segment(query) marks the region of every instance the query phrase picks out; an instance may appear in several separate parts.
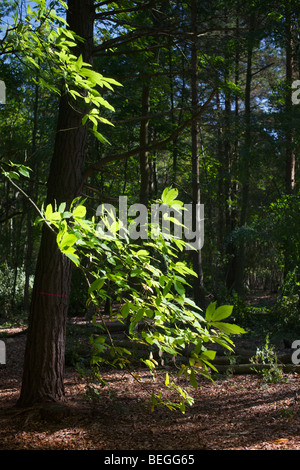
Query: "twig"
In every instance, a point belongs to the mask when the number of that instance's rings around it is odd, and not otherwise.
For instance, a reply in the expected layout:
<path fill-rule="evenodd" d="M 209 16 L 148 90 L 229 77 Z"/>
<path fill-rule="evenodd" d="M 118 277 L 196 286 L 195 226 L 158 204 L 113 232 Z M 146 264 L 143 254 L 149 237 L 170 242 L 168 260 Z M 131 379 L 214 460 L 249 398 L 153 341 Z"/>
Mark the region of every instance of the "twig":
<path fill-rule="evenodd" d="M 6 175 L 4 175 L 10 183 L 16 189 L 21 192 L 21 193 L 33 206 L 40 216 L 44 221 L 50 230 L 54 233 L 56 233 L 52 226 L 48 223 L 43 214 L 38 207 L 26 192 L 15 183 L 11 178 Z"/>

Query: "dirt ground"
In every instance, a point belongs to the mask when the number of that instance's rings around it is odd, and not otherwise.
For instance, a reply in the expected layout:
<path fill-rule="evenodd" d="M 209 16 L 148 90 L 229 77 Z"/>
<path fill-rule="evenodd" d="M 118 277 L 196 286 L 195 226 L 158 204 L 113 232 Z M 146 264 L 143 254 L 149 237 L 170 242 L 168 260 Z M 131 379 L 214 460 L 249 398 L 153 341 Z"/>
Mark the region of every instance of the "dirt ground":
<path fill-rule="evenodd" d="M 6 339 L 7 355 L 7 366 L 0 366 L 0 450 L 165 450 L 300 450 L 300 375 L 293 373 L 287 374 L 285 383 L 268 384 L 264 386 L 260 377 L 252 374 L 217 377 L 215 383 L 199 377 L 199 388 L 190 390 L 195 402 L 184 414 L 160 408 L 151 413 L 145 403 L 149 392 L 159 388 L 160 377 L 155 383 L 148 372 L 140 371 L 143 381 L 143 387 L 139 387 L 131 376 L 119 371 L 111 371 L 104 375 L 110 385 L 100 390 L 100 400 L 95 404 L 87 400 L 84 393 L 87 385 L 85 380 L 81 379 L 73 368 L 67 367 L 65 377 L 66 403 L 71 411 L 69 415 L 56 419 L 41 415 L 33 409 L 26 412 L 14 408 L 20 389 L 25 341 L 25 335 Z"/>

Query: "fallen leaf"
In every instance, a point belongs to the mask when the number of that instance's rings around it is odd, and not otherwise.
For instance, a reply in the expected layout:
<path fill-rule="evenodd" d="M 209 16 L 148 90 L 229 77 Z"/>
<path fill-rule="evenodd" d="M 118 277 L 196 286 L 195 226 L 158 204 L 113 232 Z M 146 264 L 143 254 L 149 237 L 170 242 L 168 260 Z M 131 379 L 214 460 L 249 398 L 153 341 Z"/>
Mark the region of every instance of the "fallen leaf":
<path fill-rule="evenodd" d="M 275 439 L 277 440 L 273 441 L 273 444 L 279 444 L 288 443 L 289 441 L 289 439 L 285 438 L 281 438 L 279 439 Z"/>

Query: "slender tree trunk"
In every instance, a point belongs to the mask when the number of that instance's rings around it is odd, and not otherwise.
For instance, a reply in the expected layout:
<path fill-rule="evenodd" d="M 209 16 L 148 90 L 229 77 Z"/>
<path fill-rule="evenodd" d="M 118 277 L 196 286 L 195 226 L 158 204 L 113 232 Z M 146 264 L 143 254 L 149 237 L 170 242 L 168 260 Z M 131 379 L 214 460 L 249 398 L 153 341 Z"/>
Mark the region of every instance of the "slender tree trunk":
<path fill-rule="evenodd" d="M 286 146 L 285 155 L 285 188 L 286 194 L 292 194 L 295 188 L 295 166 L 296 164 L 294 148 L 294 130 L 290 124 L 290 120 L 289 116 L 291 116 L 293 106 L 292 101 L 292 88 L 294 63 L 293 58 L 293 47 L 292 24 L 292 19 L 291 2 L 287 0 L 286 11 L 286 86 L 285 109 L 286 115 L 285 124 L 286 128 L 285 135 L 285 142 Z M 284 278 L 294 268 L 295 264 L 291 254 L 287 248 L 284 255 Z"/>
<path fill-rule="evenodd" d="M 192 123 L 191 133 L 192 141 L 192 183 L 193 205 L 193 219 L 195 224 L 200 224 L 201 222 L 197 217 L 197 204 L 200 204 L 200 178 L 199 155 L 199 124 L 197 119 L 194 119 Z M 198 56 L 197 19 L 197 0 L 192 0 L 191 7 L 191 12 L 193 36 L 191 55 L 192 65 L 191 87 L 192 95 L 192 105 L 193 113 L 197 112 L 199 106 L 198 95 Z M 205 309 L 205 294 L 203 273 L 202 264 L 202 254 L 200 249 L 193 251 L 193 268 L 197 275 L 197 277 L 194 282 L 194 295 L 195 303 L 201 308 Z"/>
<path fill-rule="evenodd" d="M 218 201 L 217 205 L 218 211 L 218 218 L 217 241 L 217 248 L 219 252 L 222 259 L 224 255 L 224 240 L 225 236 L 224 231 L 225 222 L 224 221 L 225 207 L 224 186 L 222 166 L 223 164 L 223 135 L 224 131 L 222 121 L 222 112 L 220 104 L 220 94 L 219 90 L 216 96 L 217 115 L 218 119 L 217 140 L 217 151 L 220 168 L 218 182 Z"/>
<path fill-rule="evenodd" d="M 29 288 L 30 282 L 30 278 L 33 248 L 32 225 L 32 219 L 33 215 L 32 210 L 32 206 L 27 202 L 29 201 L 24 201 L 24 207 L 26 207 L 26 213 L 27 211 L 26 220 L 27 238 L 27 242 L 25 260 L 25 275 L 24 296 L 23 305 L 26 312 L 29 310 L 30 304 Z M 37 82 L 35 88 L 35 96 L 33 112 L 34 113 L 33 118 L 32 141 L 31 152 L 33 156 L 33 166 L 32 168 L 36 175 L 37 167 L 35 155 L 37 148 L 38 117 L 39 89 L 38 79 L 40 78 L 38 74 L 36 78 Z M 37 198 L 33 196 L 33 192 L 38 192 L 32 189 L 28 189 L 27 192 L 33 200 L 37 200 Z"/>
<path fill-rule="evenodd" d="M 292 23 L 290 2 L 287 2 L 286 13 L 286 20 L 287 24 L 286 31 L 286 98 L 286 114 L 292 111 L 292 89 L 291 89 L 293 78 L 293 50 L 292 27 Z M 286 193 L 288 194 L 293 192 L 295 185 L 295 165 L 294 140 L 294 132 L 291 126 L 290 127 L 288 122 L 286 125 L 287 128 L 286 133 L 286 164 L 285 179 Z"/>
<path fill-rule="evenodd" d="M 252 11 L 250 14 L 250 36 L 248 40 L 247 55 L 247 65 L 245 91 L 245 138 L 242 150 L 241 161 L 241 202 L 240 227 L 242 227 L 246 224 L 247 220 L 249 202 L 250 180 L 250 167 L 252 142 L 251 131 L 251 92 L 252 70 L 253 42 L 253 38 L 251 37 L 255 24 L 255 15 Z M 234 287 L 239 294 L 243 294 L 244 284 L 245 254 L 246 247 L 245 242 L 243 239 L 239 242 L 237 258 L 236 277 Z"/>
<path fill-rule="evenodd" d="M 35 280 L 30 309 L 28 333 L 26 346 L 22 387 L 18 405 L 22 407 L 44 402 L 62 400 L 64 396 L 64 362 L 66 327 L 68 307 L 68 297 L 70 289 L 72 267 L 70 261 L 58 251 L 55 234 L 43 225 L 41 242 L 36 269 Z M 68 96 L 62 95 L 60 103 L 58 123 L 54 152 L 51 162 L 48 183 L 47 203 L 62 202 L 70 203 L 81 191 L 83 169 L 86 147 L 87 129 L 82 126 L 82 114 L 70 105 Z M 92 0 L 69 0 L 68 4 L 69 8 L 67 18 L 70 28 L 86 40 L 78 49 L 77 54 L 82 53 L 84 62 L 92 63 L 93 33 L 94 9 Z"/>
<path fill-rule="evenodd" d="M 148 158 L 148 153 L 145 149 L 148 144 L 148 131 L 149 119 L 142 119 L 140 127 L 140 145 L 141 149 L 139 157 L 140 159 L 140 174 L 141 178 L 140 193 L 140 203 L 147 206 L 148 204 L 150 188 L 150 168 Z M 142 115 L 143 117 L 148 115 L 150 110 L 150 89 L 148 84 L 143 84 L 142 93 Z"/>
<path fill-rule="evenodd" d="M 234 143 L 231 143 L 233 132 L 237 130 L 239 119 L 239 98 L 237 94 L 234 101 L 235 105 L 235 120 L 233 125 L 231 108 L 232 104 L 230 99 L 225 99 L 225 128 L 226 132 L 225 157 L 226 166 L 225 173 L 228 173 L 226 185 L 225 199 L 228 201 L 225 212 L 226 216 L 226 237 L 230 236 L 233 231 L 236 227 L 237 221 L 236 209 L 233 202 L 236 197 L 237 189 L 237 184 L 234 177 L 233 172 L 234 163 L 239 151 L 239 143 L 238 136 L 236 136 Z M 237 275 L 237 267 L 238 263 L 237 254 L 237 246 L 231 241 L 227 244 L 226 253 L 229 260 L 226 273 L 226 285 L 228 290 L 230 291 L 234 288 Z M 239 86 L 239 62 L 240 58 L 239 43 L 239 3 L 237 3 L 236 34 L 236 38 L 237 44 L 235 52 L 235 84 Z"/>
<path fill-rule="evenodd" d="M 231 137 L 232 133 L 231 98 L 227 92 L 225 92 L 224 128 L 224 151 L 223 170 L 225 211 L 225 233 L 227 237 L 232 233 L 233 227 L 231 201 L 231 182 L 232 177 L 231 173 L 232 159 L 232 146 Z M 231 290 L 233 286 L 236 273 L 236 250 L 234 245 L 231 242 L 226 245 L 226 254 L 229 260 L 226 275 L 226 284 L 228 289 Z"/>

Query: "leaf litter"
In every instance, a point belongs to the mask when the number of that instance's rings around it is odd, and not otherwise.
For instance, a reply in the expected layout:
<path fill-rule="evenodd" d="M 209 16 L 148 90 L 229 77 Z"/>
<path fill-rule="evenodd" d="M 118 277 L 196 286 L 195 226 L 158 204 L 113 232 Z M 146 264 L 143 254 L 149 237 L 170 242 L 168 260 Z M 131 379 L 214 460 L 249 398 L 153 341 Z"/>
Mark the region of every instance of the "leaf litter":
<path fill-rule="evenodd" d="M 121 371 L 111 370 L 104 374 L 110 387 L 100 388 L 97 402 L 86 400 L 87 382 L 71 367 L 67 367 L 65 377 L 66 405 L 70 410 L 70 414 L 59 421 L 44 419 L 34 409 L 26 413 L 14 408 L 21 387 L 23 357 L 25 345 L 25 334 L 8 339 L 7 356 L 7 365 L 0 368 L 0 450 L 179 450 L 300 450 L 300 401 L 298 397 L 300 382 L 300 375 L 291 373 L 285 375 L 286 381 L 263 386 L 261 378 L 256 375 L 229 375 L 217 376 L 214 383 L 202 377 L 197 377 L 199 386 L 197 390 L 189 390 L 194 399 L 194 405 L 183 414 L 179 411 L 171 411 L 163 407 L 151 412 L 146 403 L 150 392 L 159 392 L 165 376 L 159 376 L 155 382 L 150 373 L 145 369 L 140 371 L 145 387 L 139 387 L 133 377 Z"/>

